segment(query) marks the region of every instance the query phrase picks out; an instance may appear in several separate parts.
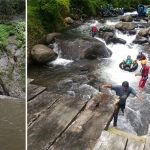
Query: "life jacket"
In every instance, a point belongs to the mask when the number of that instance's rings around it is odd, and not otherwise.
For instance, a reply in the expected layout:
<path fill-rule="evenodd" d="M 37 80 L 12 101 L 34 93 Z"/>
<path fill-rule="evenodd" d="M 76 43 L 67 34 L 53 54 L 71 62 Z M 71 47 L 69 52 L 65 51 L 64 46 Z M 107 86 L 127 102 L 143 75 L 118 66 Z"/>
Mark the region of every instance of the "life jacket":
<path fill-rule="evenodd" d="M 141 62 L 141 60 L 145 60 L 146 58 L 144 54 L 143 54 L 137 58 L 140 60 Z"/>
<path fill-rule="evenodd" d="M 132 62 L 132 59 L 128 60 L 130 59 L 126 59 L 125 62 L 127 64 L 132 64 L 133 60 Z"/>
<path fill-rule="evenodd" d="M 97 30 L 96 26 L 92 27 L 92 32 L 96 32 Z"/>
<path fill-rule="evenodd" d="M 148 78 L 149 70 L 150 67 L 148 66 L 144 66 L 143 69 L 142 67 L 140 72 L 142 73 L 142 77 L 146 78 L 147 79 Z"/>

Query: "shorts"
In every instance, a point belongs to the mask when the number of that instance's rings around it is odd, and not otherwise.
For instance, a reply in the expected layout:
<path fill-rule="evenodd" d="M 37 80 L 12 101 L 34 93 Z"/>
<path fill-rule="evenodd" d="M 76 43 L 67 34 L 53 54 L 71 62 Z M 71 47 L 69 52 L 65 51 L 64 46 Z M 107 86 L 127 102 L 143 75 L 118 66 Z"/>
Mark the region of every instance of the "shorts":
<path fill-rule="evenodd" d="M 123 104 L 117 103 L 118 108 L 125 109 L 125 103 Z"/>
<path fill-rule="evenodd" d="M 143 88 L 144 87 L 147 80 L 148 79 L 145 79 L 142 77 L 139 82 L 139 83 L 138 87 L 141 88 Z"/>

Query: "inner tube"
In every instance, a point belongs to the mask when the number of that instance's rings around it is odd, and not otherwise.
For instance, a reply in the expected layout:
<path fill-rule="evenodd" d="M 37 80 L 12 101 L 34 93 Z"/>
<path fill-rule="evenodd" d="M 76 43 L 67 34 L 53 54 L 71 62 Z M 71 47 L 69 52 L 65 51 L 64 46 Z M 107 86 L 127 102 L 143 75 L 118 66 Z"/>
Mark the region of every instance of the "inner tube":
<path fill-rule="evenodd" d="M 132 68 L 131 70 L 128 66 L 126 66 L 122 69 L 121 65 L 123 64 L 122 61 L 119 65 L 120 69 L 131 72 L 135 71 L 138 67 L 138 63 L 135 63 Z"/>

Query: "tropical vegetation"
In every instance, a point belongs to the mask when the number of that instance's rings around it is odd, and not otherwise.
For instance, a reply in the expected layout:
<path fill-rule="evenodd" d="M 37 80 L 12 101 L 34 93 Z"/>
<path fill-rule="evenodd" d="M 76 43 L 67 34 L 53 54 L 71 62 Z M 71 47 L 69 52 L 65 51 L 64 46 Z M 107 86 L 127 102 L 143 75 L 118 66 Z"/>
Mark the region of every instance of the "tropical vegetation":
<path fill-rule="evenodd" d="M 44 35 L 45 33 L 50 32 L 58 31 L 65 27 L 64 21 L 64 18 L 69 16 L 74 12 L 74 8 L 80 8 L 81 12 L 83 12 L 87 17 L 92 16 L 96 16 L 99 14 L 99 10 L 101 5 L 105 8 L 106 8 L 108 4 L 112 4 L 114 8 L 121 8 L 128 9 L 131 7 L 136 9 L 139 3 L 140 4 L 147 5 L 149 4 L 149 0 L 28 0 L 28 8 L 27 12 L 28 20 L 28 41 L 32 41 L 34 40 L 36 41 Z"/>

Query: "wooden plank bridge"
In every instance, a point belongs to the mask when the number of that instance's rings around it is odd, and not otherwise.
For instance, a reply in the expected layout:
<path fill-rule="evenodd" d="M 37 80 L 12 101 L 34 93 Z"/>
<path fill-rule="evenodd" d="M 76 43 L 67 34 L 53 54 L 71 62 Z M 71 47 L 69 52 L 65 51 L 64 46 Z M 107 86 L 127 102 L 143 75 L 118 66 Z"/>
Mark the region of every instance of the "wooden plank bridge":
<path fill-rule="evenodd" d="M 28 150 L 150 150 L 150 128 L 146 138 L 139 137 L 122 132 L 123 131 L 109 129 L 108 127 L 113 117 L 114 111 L 114 103 L 117 97 L 111 95 L 107 95 L 100 92 L 96 94 L 89 100 L 82 99 L 81 97 L 76 97 L 64 94 L 57 94 L 46 91 L 46 88 L 32 84 L 33 79 L 28 79 L 28 103 L 27 107 L 28 113 Z"/>

